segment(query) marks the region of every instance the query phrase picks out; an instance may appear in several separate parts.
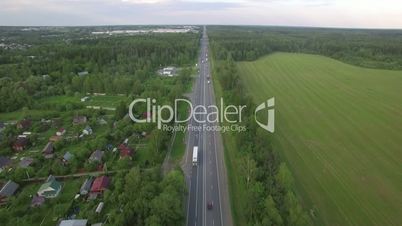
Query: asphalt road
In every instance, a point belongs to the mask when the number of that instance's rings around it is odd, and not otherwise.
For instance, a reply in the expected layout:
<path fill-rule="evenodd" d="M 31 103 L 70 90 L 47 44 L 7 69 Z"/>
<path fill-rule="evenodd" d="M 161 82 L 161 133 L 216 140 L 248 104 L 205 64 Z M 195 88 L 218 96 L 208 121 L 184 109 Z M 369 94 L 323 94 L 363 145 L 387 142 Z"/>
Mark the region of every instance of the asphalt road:
<path fill-rule="evenodd" d="M 199 123 L 192 119 L 188 126 L 199 129 L 189 129 L 187 136 L 187 140 L 185 168 L 189 190 L 189 194 L 187 198 L 187 214 L 186 225 L 191 226 L 232 226 L 232 221 L 229 199 L 226 171 L 224 161 L 222 140 L 220 132 L 205 129 L 218 123 L 213 123 L 203 122 Z M 201 41 L 201 48 L 199 60 L 199 75 L 196 80 L 193 92 L 192 100 L 193 106 L 200 105 L 206 106 L 215 105 L 215 98 L 213 90 L 212 81 L 210 69 L 210 63 L 208 57 L 208 38 L 206 32 L 206 28 L 204 27 L 203 35 Z M 194 146 L 198 146 L 198 166 L 192 166 L 192 151 Z M 207 209 L 207 203 L 213 203 L 213 209 Z M 205 115 L 197 117 L 198 120 L 206 120 Z"/>

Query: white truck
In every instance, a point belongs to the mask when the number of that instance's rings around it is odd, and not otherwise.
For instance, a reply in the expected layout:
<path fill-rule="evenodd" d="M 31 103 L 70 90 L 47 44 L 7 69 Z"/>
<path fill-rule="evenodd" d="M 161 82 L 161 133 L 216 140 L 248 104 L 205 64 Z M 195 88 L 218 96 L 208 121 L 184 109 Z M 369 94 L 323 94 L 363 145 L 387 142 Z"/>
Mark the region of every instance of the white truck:
<path fill-rule="evenodd" d="M 198 160 L 198 146 L 194 146 L 193 149 L 193 159 L 192 157 L 193 166 L 197 166 Z"/>

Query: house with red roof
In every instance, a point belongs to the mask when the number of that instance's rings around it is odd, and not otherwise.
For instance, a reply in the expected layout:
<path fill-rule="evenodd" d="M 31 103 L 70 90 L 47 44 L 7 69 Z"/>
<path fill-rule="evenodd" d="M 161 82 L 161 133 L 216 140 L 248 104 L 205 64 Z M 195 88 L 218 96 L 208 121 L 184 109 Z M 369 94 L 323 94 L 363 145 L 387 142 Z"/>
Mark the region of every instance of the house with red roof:
<path fill-rule="evenodd" d="M 92 184 L 90 192 L 93 193 L 102 193 L 108 188 L 110 181 L 108 177 L 106 176 L 100 176 L 96 178 Z"/>
<path fill-rule="evenodd" d="M 132 158 L 133 154 L 134 154 L 134 150 L 126 145 L 124 144 L 120 144 L 118 148 L 119 148 L 120 154 L 120 158 L 124 158 L 129 157 L 127 158 Z"/>

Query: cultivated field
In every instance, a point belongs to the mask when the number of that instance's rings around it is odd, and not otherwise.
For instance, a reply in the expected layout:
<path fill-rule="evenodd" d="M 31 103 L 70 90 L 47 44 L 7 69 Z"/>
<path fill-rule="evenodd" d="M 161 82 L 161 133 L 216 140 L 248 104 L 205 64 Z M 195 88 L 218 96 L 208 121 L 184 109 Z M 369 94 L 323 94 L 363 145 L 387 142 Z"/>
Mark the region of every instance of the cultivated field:
<path fill-rule="evenodd" d="M 276 121 L 274 139 L 274 147 L 284 156 L 293 172 L 296 182 L 297 190 L 311 214 L 315 216 L 319 225 L 400 225 L 402 219 L 402 72 L 381 70 L 366 69 L 348 65 L 332 59 L 320 56 L 303 54 L 277 53 L 253 62 L 242 62 L 237 65 L 242 79 L 256 103 L 275 97 Z"/>

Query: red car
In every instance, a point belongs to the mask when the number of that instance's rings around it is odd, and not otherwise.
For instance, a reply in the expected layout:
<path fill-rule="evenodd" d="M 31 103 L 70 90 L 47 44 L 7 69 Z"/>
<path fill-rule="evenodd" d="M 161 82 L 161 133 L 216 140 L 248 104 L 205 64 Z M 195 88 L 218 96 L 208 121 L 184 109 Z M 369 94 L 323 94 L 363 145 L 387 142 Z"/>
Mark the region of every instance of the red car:
<path fill-rule="evenodd" d="M 211 201 L 207 203 L 207 207 L 209 211 L 210 210 L 213 208 L 213 202 Z"/>

